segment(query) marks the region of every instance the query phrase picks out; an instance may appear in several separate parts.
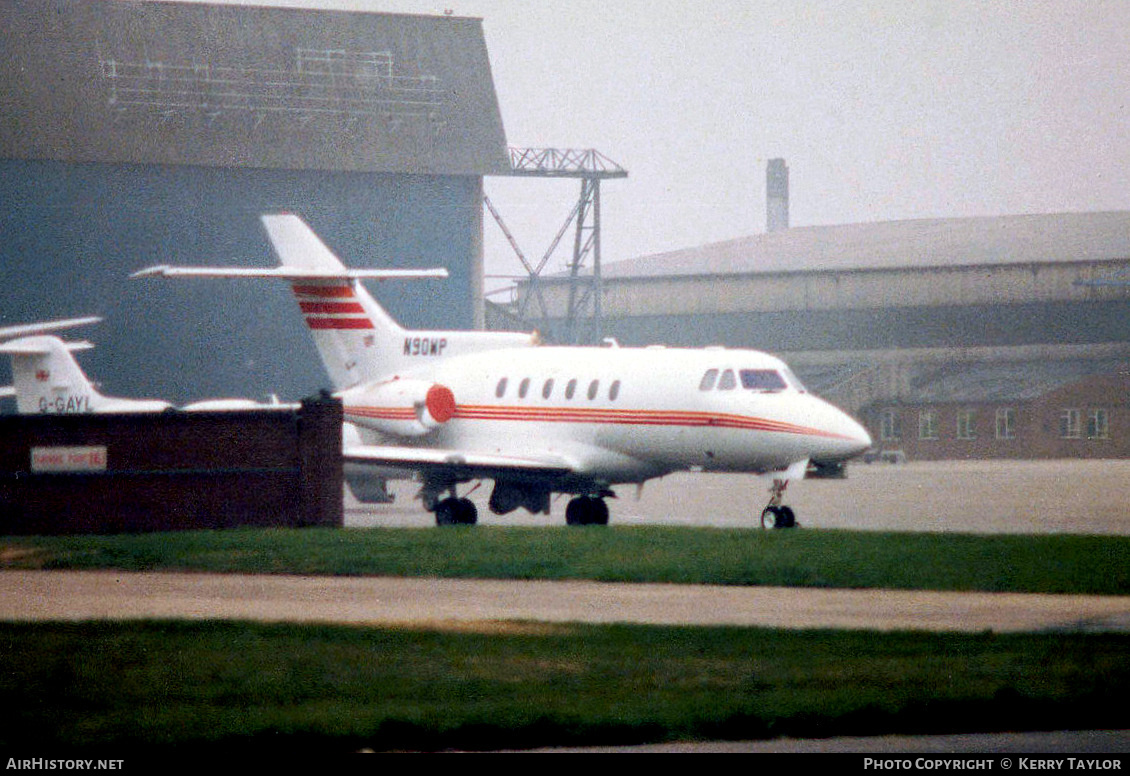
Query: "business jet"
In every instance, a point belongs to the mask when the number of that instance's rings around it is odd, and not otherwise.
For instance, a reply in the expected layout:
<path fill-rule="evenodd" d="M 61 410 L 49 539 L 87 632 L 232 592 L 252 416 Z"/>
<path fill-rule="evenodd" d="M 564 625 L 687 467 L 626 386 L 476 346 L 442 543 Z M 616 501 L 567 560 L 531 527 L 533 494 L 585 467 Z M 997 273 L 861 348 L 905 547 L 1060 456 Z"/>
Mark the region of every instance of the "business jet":
<path fill-rule="evenodd" d="M 14 386 L 3 392 L 16 398 L 17 411 L 21 414 L 148 413 L 177 409 L 172 403 L 163 400 L 122 398 L 106 396 L 99 392 L 74 357 L 75 352 L 92 348 L 89 342 L 66 342 L 53 335 L 25 336 L 0 344 L 0 352 L 11 356 Z M 185 411 L 223 411 L 291 406 L 277 403 L 261 404 L 252 400 L 239 398 L 223 398 L 198 401 L 179 407 Z"/>
<path fill-rule="evenodd" d="M 867 431 L 847 414 L 808 392 L 782 360 L 754 350 L 603 346 L 585 347 L 542 345 L 535 333 L 406 330 L 393 320 L 360 283 L 365 279 L 447 276 L 444 270 L 351 270 L 295 215 L 264 215 L 261 220 L 281 265 L 274 268 L 150 267 L 133 276 L 275 278 L 289 283 L 348 420 L 369 436 L 344 447 L 345 462 L 414 472 L 421 481 L 420 499 L 439 525 L 476 523 L 476 506 L 457 489 L 471 482 L 493 480 L 489 508 L 500 516 L 520 508 L 549 515 L 553 494 L 571 495 L 564 515 L 568 525 L 607 524 L 613 486 L 642 483 L 677 471 L 754 473 L 772 477 L 769 502 L 760 515 L 764 528 L 795 526 L 795 513 L 782 502 L 788 482 L 803 476 L 810 463 L 831 464 L 852 458 L 872 445 Z"/>

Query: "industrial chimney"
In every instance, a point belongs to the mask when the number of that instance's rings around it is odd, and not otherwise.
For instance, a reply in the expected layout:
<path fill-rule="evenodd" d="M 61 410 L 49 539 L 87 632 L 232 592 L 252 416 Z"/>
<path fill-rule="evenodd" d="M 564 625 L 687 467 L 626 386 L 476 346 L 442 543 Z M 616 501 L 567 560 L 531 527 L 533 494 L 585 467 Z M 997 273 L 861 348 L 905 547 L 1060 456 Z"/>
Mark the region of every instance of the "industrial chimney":
<path fill-rule="evenodd" d="M 767 167 L 767 231 L 771 233 L 789 228 L 789 210 L 788 169 L 784 159 L 777 158 L 769 160 Z"/>

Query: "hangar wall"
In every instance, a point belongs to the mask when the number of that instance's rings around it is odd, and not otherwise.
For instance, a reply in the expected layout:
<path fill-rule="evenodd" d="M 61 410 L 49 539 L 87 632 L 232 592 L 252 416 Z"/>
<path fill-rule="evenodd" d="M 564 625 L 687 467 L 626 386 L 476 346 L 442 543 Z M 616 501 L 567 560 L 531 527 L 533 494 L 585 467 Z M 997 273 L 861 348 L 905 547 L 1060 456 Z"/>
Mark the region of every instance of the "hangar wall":
<path fill-rule="evenodd" d="M 299 212 L 348 265 L 388 267 L 446 266 L 452 276 L 448 280 L 371 284 L 375 296 L 406 326 L 466 327 L 472 322 L 476 263 L 466 260 L 479 250 L 480 182 L 474 177 L 389 175 L 324 171 L 230 170 L 202 167 L 84 164 L 36 160 L 0 160 L 0 234 L 0 313 L 5 323 L 23 323 L 53 317 L 99 314 L 106 320 L 82 333 L 98 346 L 82 358 L 84 366 L 113 395 L 161 397 L 177 403 L 223 395 L 293 399 L 328 386 L 319 359 L 287 285 L 268 281 L 172 280 L 128 280 L 129 273 L 154 264 L 224 264 L 272 266 L 278 263 L 258 219 L 265 212 Z M 3 359 L 0 382 L 8 378 L 9 363 Z"/>
<path fill-rule="evenodd" d="M 300 213 L 346 263 L 358 266 L 445 266 L 450 280 L 373 286 L 374 293 L 405 325 L 464 328 L 481 321 L 482 175 L 510 170 L 480 19 L 118 0 L 9 0 L 0 7 L 0 232 L 0 322 L 16 324 L 51 317 L 100 314 L 106 321 L 83 333 L 98 346 L 82 360 L 110 392 L 124 396 L 154 395 L 176 402 L 221 395 L 300 397 L 326 386 L 326 378 L 287 288 L 269 283 L 128 281 L 129 272 L 156 263 L 275 264 L 257 217 L 266 212 Z M 0 383 L 7 378 L 7 363 L 0 364 Z"/>

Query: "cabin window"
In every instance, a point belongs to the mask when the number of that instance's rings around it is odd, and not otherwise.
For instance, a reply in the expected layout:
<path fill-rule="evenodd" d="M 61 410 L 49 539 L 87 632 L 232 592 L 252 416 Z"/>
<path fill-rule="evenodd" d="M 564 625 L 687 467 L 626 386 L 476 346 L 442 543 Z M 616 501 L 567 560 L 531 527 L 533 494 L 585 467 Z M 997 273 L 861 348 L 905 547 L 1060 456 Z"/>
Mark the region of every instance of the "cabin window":
<path fill-rule="evenodd" d="M 718 377 L 719 369 L 709 369 L 703 376 L 699 388 L 702 391 L 708 391 L 713 390 Z"/>
<path fill-rule="evenodd" d="M 567 384 L 565 395 L 566 399 L 571 399 L 574 397 L 577 385 L 577 379 L 571 379 Z"/>
<path fill-rule="evenodd" d="M 505 394 L 508 382 L 508 378 L 504 377 L 499 380 L 497 385 L 495 393 L 497 398 L 502 398 Z"/>
<path fill-rule="evenodd" d="M 775 370 L 763 369 L 746 369 L 740 371 L 740 376 L 742 387 L 747 390 L 770 391 L 782 391 L 788 386 L 781 374 Z"/>
<path fill-rule="evenodd" d="M 596 396 L 599 390 L 599 380 L 593 380 L 590 384 L 588 388 L 587 395 L 589 400 L 595 399 Z"/>
<path fill-rule="evenodd" d="M 544 399 L 549 399 L 552 394 L 553 389 L 554 385 L 554 380 L 551 378 L 546 380 L 543 386 L 542 391 L 542 395 Z"/>
<path fill-rule="evenodd" d="M 609 399 L 614 402 L 618 397 L 621 383 L 620 380 L 615 380 L 612 384 L 609 391 Z"/>
<path fill-rule="evenodd" d="M 524 398 L 527 396 L 530 384 L 530 378 L 524 378 L 520 383 L 518 392 L 519 398 Z"/>
<path fill-rule="evenodd" d="M 737 383 L 734 371 L 730 369 L 726 369 L 722 374 L 717 386 L 719 390 L 732 390 L 736 388 Z"/>

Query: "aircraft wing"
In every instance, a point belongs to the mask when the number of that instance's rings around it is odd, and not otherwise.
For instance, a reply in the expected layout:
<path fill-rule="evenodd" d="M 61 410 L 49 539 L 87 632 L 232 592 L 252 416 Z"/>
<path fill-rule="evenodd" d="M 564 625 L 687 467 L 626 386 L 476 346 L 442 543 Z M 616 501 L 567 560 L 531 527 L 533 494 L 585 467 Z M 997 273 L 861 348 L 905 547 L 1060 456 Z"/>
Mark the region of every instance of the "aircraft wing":
<path fill-rule="evenodd" d="M 343 456 L 346 463 L 365 464 L 425 472 L 443 470 L 455 472 L 462 476 L 492 478 L 501 475 L 520 475 L 561 476 L 573 473 L 576 468 L 565 459 L 554 456 L 519 457 L 445 449 L 419 448 L 395 446 L 347 445 L 343 448 Z"/>
<path fill-rule="evenodd" d="M 130 278 L 163 277 L 251 278 L 274 278 L 292 281 L 311 280 L 374 279 L 380 280 L 389 279 L 448 278 L 448 271 L 442 268 L 417 270 L 413 269 L 354 269 L 332 270 L 316 268 L 299 268 L 287 266 L 256 268 L 240 267 L 173 267 L 166 264 L 147 268 L 131 274 Z"/>

